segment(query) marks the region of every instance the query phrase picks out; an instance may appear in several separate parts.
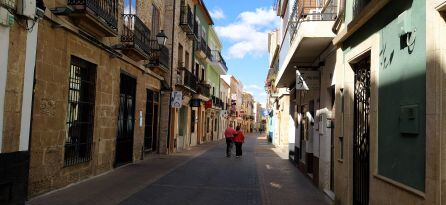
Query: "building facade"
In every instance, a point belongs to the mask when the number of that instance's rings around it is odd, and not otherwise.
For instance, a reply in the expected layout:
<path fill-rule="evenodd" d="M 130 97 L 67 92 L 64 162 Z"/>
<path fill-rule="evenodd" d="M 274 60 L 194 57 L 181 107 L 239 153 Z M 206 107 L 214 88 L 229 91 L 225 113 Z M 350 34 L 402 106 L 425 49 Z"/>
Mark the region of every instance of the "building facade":
<path fill-rule="evenodd" d="M 5 204 L 24 204 L 27 196 L 28 181 L 30 157 L 30 141 L 32 114 L 33 80 L 35 69 L 37 40 L 37 36 L 40 24 L 42 18 L 41 11 L 46 10 L 39 0 L 39 5 L 34 4 L 27 12 L 23 12 L 17 9 L 17 1 L 7 1 L 0 4 L 0 13 L 2 13 L 0 20 L 0 162 L 0 194 L 1 196 L 0 203 Z M 24 27 L 21 25 L 30 25 L 30 27 Z M 31 3 L 25 0 L 24 3 Z"/>
<path fill-rule="evenodd" d="M 266 86 L 271 98 L 267 106 L 271 110 L 270 121 L 281 120 L 283 116 L 272 116 L 287 114 L 293 123 L 284 128 L 276 123 L 270 123 L 268 129 L 273 130 L 273 139 L 286 129 L 290 133 L 295 130 L 294 146 L 290 146 L 290 157 L 299 169 L 304 173 L 337 204 L 442 204 L 443 179 L 445 174 L 442 170 L 444 150 L 439 142 L 445 136 L 440 127 L 444 120 L 442 116 L 442 88 L 444 64 L 440 59 L 444 57 L 441 47 L 443 38 L 439 39 L 445 28 L 444 12 L 446 3 L 442 1 L 384 1 L 362 0 L 318 1 L 277 1 L 277 13 L 282 19 L 281 29 L 269 35 L 270 66 Z M 282 107 L 280 89 L 287 89 L 290 97 L 288 106 Z"/>
<path fill-rule="evenodd" d="M 137 1 L 135 6 L 132 1 L 111 1 L 107 4 L 76 2 L 57 3 L 52 1 L 43 1 L 50 12 L 45 12 L 45 17 L 37 30 L 38 37 L 33 105 L 30 160 L 28 193 L 30 197 L 44 193 L 110 170 L 121 165 L 139 160 L 149 153 L 156 153 L 163 145 L 159 139 L 160 98 L 163 88 L 162 82 L 170 72 L 169 50 L 157 41 L 157 37 L 166 25 L 164 17 L 165 8 L 164 1 Z M 68 6 L 75 8 L 72 12 L 62 12 Z M 105 22 L 103 14 L 109 16 Z M 141 31 L 144 36 L 138 36 Z"/>

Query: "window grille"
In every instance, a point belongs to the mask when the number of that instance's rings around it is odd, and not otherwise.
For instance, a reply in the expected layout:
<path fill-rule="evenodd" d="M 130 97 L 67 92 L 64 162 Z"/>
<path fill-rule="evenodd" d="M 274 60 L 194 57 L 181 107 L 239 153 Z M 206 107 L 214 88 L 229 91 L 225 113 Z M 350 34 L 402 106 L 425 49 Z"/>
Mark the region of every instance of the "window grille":
<path fill-rule="evenodd" d="M 68 97 L 67 122 L 67 130 L 65 142 L 64 163 L 65 166 L 69 166 L 90 161 L 91 159 L 91 152 L 93 133 L 94 107 L 95 103 L 95 90 L 96 66 L 88 62 L 76 57 L 72 57 L 69 73 L 69 88 Z"/>

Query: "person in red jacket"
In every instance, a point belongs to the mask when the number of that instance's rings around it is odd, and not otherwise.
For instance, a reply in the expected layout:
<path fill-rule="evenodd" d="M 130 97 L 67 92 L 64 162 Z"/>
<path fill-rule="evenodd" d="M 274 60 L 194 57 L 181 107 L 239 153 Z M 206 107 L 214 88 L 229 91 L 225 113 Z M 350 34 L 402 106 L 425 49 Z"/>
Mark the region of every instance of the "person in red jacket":
<path fill-rule="evenodd" d="M 237 126 L 236 129 L 237 133 L 234 138 L 234 142 L 236 147 L 236 157 L 238 158 L 242 156 L 242 145 L 244 142 L 245 137 L 243 132 L 241 131 L 240 126 Z"/>
<path fill-rule="evenodd" d="M 237 133 L 236 130 L 233 129 L 233 127 L 232 122 L 226 129 L 224 133 L 226 140 L 227 147 L 226 150 L 226 155 L 227 157 L 231 157 L 231 153 L 233 141 L 234 138 Z"/>

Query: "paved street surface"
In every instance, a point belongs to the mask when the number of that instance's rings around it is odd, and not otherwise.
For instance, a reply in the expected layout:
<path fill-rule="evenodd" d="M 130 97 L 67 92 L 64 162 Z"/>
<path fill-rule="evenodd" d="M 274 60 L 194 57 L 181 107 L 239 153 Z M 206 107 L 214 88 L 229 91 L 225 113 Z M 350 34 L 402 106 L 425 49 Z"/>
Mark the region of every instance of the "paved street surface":
<path fill-rule="evenodd" d="M 247 141 L 244 145 L 244 156 L 239 159 L 225 157 L 225 145 L 223 141 L 195 147 L 188 151 L 168 156 L 155 156 L 147 160 L 121 168 L 107 174 L 50 194 L 31 200 L 28 204 L 118 204 L 127 205 L 158 204 L 162 205 L 169 204 L 225 204 L 276 204 L 329 205 L 329 201 L 317 188 L 286 159 L 287 155 L 286 150 L 277 149 L 267 143 L 265 138 L 252 134 L 247 137 Z"/>

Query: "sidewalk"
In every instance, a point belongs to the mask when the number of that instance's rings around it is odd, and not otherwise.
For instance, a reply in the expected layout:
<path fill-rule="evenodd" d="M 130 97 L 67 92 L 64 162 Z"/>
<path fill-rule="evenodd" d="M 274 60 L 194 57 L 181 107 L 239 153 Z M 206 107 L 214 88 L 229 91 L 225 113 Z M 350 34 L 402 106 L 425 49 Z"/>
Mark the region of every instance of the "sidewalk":
<path fill-rule="evenodd" d="M 105 205 L 118 204 L 133 194 L 154 182 L 165 175 L 216 146 L 220 142 L 209 142 L 211 143 L 196 146 L 182 152 L 169 155 L 153 155 L 143 161 L 121 167 L 111 171 L 103 175 L 98 176 L 50 193 L 34 198 L 26 203 L 30 205 L 72 205 L 76 204 L 95 205 Z"/>

